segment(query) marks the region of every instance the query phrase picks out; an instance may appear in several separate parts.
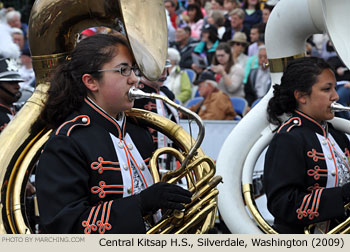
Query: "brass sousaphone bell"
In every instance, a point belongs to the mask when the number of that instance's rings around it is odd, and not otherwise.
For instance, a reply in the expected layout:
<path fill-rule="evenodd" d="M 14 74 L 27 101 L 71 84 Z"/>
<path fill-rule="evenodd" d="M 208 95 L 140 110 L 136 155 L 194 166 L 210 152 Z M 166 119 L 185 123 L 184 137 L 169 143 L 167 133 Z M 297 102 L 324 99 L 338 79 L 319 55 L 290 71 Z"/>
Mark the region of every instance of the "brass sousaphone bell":
<path fill-rule="evenodd" d="M 0 234 L 13 233 L 32 233 L 27 218 L 25 200 L 25 189 L 28 179 L 37 161 L 43 146 L 50 135 L 50 131 L 44 131 L 31 133 L 30 128 L 39 116 L 47 96 L 47 91 L 50 85 L 49 79 L 50 75 L 60 63 L 64 62 L 74 48 L 77 41 L 78 34 L 86 28 L 103 26 L 124 32 L 129 42 L 138 65 L 143 74 L 150 80 L 157 80 L 163 70 L 167 52 L 167 28 L 163 0 L 141 1 L 113 0 L 38 0 L 34 4 L 31 12 L 28 32 L 34 70 L 36 74 L 36 88 L 33 94 L 14 118 L 0 135 L 0 183 L 1 187 L 0 202 Z M 168 119 L 156 117 L 146 111 L 129 111 L 130 115 L 152 124 L 152 120 L 159 121 L 157 127 L 176 142 L 180 143 L 179 147 L 185 156 L 190 149 L 192 139 L 188 137 L 183 129 L 179 129 L 173 134 L 166 127 Z M 203 217 L 195 219 L 199 232 L 205 232 L 213 225 L 216 211 L 216 195 L 209 200 L 212 206 L 211 210 L 204 213 Z M 207 163 L 201 163 L 189 173 L 195 174 L 191 180 L 201 181 L 202 177 L 211 172 L 212 166 Z M 156 233 L 166 229 L 170 232 L 178 232 L 167 228 L 170 224 L 157 230 L 152 230 Z M 203 154 L 199 148 L 198 153 L 190 163 Z M 175 140 L 180 136 L 186 136 L 185 139 Z M 193 210 L 196 214 L 200 211 L 199 207 Z M 210 191 L 217 190 L 213 187 Z"/>

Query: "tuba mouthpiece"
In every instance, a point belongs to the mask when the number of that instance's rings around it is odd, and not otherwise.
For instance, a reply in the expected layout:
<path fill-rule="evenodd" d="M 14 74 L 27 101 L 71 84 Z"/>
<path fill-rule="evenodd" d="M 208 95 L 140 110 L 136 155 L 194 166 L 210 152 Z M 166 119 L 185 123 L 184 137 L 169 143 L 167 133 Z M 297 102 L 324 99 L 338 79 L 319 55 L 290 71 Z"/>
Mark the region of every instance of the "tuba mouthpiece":
<path fill-rule="evenodd" d="M 130 101 L 134 101 L 136 99 L 146 98 L 150 98 L 151 97 L 150 94 L 146 93 L 135 87 L 131 87 L 133 88 L 130 88 L 128 93 L 128 97 Z"/>
<path fill-rule="evenodd" d="M 332 112 L 350 111 L 350 107 L 347 107 L 335 102 L 333 102 L 330 106 Z"/>

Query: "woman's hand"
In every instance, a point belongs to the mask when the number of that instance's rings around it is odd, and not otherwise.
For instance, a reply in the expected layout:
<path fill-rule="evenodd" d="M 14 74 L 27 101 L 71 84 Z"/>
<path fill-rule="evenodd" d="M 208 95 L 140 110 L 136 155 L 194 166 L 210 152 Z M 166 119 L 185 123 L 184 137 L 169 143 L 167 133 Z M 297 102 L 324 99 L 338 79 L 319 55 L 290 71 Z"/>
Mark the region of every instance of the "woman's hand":
<path fill-rule="evenodd" d="M 212 65 L 211 68 L 212 71 L 218 74 L 221 74 L 222 76 L 226 73 L 224 67 L 225 66 L 218 64 L 220 65 Z"/>

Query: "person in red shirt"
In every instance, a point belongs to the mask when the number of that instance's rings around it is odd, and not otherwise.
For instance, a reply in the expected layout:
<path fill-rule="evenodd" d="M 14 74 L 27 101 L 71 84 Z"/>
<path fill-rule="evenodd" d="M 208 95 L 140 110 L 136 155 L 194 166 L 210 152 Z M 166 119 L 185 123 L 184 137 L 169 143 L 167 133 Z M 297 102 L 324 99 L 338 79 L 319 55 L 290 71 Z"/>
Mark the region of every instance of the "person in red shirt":
<path fill-rule="evenodd" d="M 167 10 L 171 21 L 174 28 L 177 29 L 177 15 L 175 11 L 176 11 L 176 3 L 172 0 L 165 0 L 164 3 L 164 5 Z"/>

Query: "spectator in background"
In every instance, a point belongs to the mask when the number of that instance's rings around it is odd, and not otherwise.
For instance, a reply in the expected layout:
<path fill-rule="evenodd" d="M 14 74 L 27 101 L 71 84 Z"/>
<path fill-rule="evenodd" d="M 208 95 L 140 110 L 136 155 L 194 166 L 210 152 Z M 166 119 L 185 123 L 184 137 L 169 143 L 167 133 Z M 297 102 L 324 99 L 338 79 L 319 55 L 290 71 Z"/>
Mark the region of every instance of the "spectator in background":
<path fill-rule="evenodd" d="M 203 15 L 201 11 L 199 6 L 195 4 L 189 4 L 187 8 L 187 14 L 189 19 L 188 24 L 191 28 L 191 36 L 196 39 L 200 39 L 201 30 L 203 25 Z"/>
<path fill-rule="evenodd" d="M 262 23 L 262 12 L 260 9 L 259 4 L 259 0 L 244 0 L 243 8 L 245 13 L 244 21 L 244 25 L 248 32 L 251 28 L 254 24 Z"/>
<path fill-rule="evenodd" d="M 250 31 L 250 41 L 251 43 L 248 48 L 248 55 L 249 57 L 257 54 L 258 52 L 259 42 L 258 44 L 260 33 L 263 37 L 264 36 L 266 24 L 256 24 L 254 25 L 253 25 Z"/>
<path fill-rule="evenodd" d="M 169 48 L 168 51 L 168 61 L 169 59 L 171 65 L 169 68 L 169 75 L 164 84 L 166 86 L 174 93 L 176 99 L 177 99 L 182 103 L 184 104 L 187 100 L 191 98 L 192 90 L 192 86 L 189 78 L 186 72 L 180 69 L 179 63 L 180 61 L 180 54 L 177 50 L 173 48 Z"/>
<path fill-rule="evenodd" d="M 174 28 L 177 29 L 177 25 L 178 21 L 177 22 L 178 17 L 176 13 L 176 4 L 174 0 L 165 0 L 164 3 L 165 8 L 167 9 L 170 20 Z"/>
<path fill-rule="evenodd" d="M 221 40 L 226 30 L 225 25 L 225 18 L 222 12 L 217 10 L 213 10 L 209 15 L 207 19 L 207 23 L 212 25 L 216 27 L 218 32 L 218 38 Z"/>
<path fill-rule="evenodd" d="M 219 41 L 217 33 L 217 28 L 212 25 L 208 24 L 203 27 L 202 34 L 202 39 L 194 49 L 193 52 L 199 55 L 204 59 L 205 59 L 207 65 L 211 63 L 217 47 L 219 43 Z M 204 69 L 200 66 L 194 63 L 192 65 L 192 69 L 197 73 L 201 73 Z M 203 66 L 205 68 L 208 66 Z"/>
<path fill-rule="evenodd" d="M 226 13 L 230 13 L 233 10 L 240 7 L 240 3 L 239 0 L 224 0 L 224 8 L 226 12 Z"/>
<path fill-rule="evenodd" d="M 267 24 L 267 22 L 274 6 L 266 4 L 265 4 L 263 9 L 262 12 L 262 23 Z"/>
<path fill-rule="evenodd" d="M 224 15 L 226 11 L 225 12 L 224 4 L 224 0 L 211 0 L 211 9 L 212 11 L 216 10 L 222 12 Z"/>
<path fill-rule="evenodd" d="M 237 31 L 244 32 L 248 37 L 249 35 L 249 31 L 244 27 L 243 23 L 245 14 L 243 10 L 239 8 L 236 8 L 229 14 L 231 19 L 231 26 L 228 28 L 226 30 L 223 36 L 222 41 L 224 42 L 232 40 L 235 32 L 239 32 Z"/>
<path fill-rule="evenodd" d="M 31 10 L 35 0 L 3 0 L 5 1 L 0 1 L 0 6 L 3 2 L 3 9 L 7 12 L 11 10 L 18 10 L 21 14 L 21 22 L 28 24 Z M 1 10 L 1 5 L 0 8 Z"/>
<path fill-rule="evenodd" d="M 214 11 L 217 12 L 221 13 L 222 15 L 226 14 L 226 11 L 224 7 L 224 0 L 210 0 L 210 7 L 209 12 L 208 10 L 207 15 L 204 19 L 204 21 L 203 26 L 207 24 L 208 24 L 208 17 L 210 17 Z"/>
<path fill-rule="evenodd" d="M 21 23 L 21 14 L 19 11 L 13 10 L 6 13 L 5 17 L 8 25 L 13 28 L 18 28 L 22 30 L 25 40 L 27 39 L 27 35 L 28 25 L 24 23 Z"/>
<path fill-rule="evenodd" d="M 198 103 L 188 109 L 195 112 L 200 116 L 202 120 L 233 120 L 236 115 L 231 102 L 228 95 L 219 90 L 217 83 L 214 76 L 212 72 L 206 71 L 201 74 L 196 82 L 198 86 L 199 93 L 204 99 Z"/>
<path fill-rule="evenodd" d="M 173 26 L 169 16 L 168 10 L 166 9 L 165 9 L 167 25 L 168 33 L 168 47 L 170 43 L 175 41 L 175 36 L 176 30 Z"/>
<path fill-rule="evenodd" d="M 200 6 L 201 11 L 203 15 L 203 17 L 207 16 L 207 12 L 206 11 L 203 7 L 202 1 L 200 0 L 187 0 L 187 6 L 191 4 L 195 4 L 199 6 Z M 187 14 L 187 11 L 183 12 L 186 14 Z"/>
<path fill-rule="evenodd" d="M 134 102 L 134 108 L 138 108 L 148 110 L 170 119 L 174 121 L 174 122 L 178 122 L 179 119 L 177 110 L 158 99 L 143 98 L 141 99 L 136 99 Z M 171 100 L 175 102 L 175 97 L 174 93 L 170 91 L 167 87 L 163 85 L 166 79 L 167 79 L 169 67 L 171 66 L 170 62 L 167 60 L 165 67 L 162 74 L 159 79 L 155 81 L 151 81 L 142 76 L 138 86 L 139 89 L 147 93 L 154 93 L 166 96 Z M 159 148 L 168 146 L 168 139 L 161 133 L 153 129 L 149 128 L 149 130 L 152 136 L 155 148 Z"/>
<path fill-rule="evenodd" d="M 225 18 L 225 27 L 229 28 L 231 26 L 230 24 L 230 20 L 229 13 L 230 13 L 235 9 L 240 7 L 240 4 L 238 0 L 224 0 Z"/>
<path fill-rule="evenodd" d="M 244 88 L 243 84 L 244 70 L 239 64 L 234 64 L 231 48 L 228 43 L 223 42 L 218 45 L 216 50 L 214 59 L 213 64 L 210 68 L 216 75 L 216 79 L 218 82 L 218 88 L 227 94 L 231 97 L 235 97 L 236 96 L 244 98 Z"/>
<path fill-rule="evenodd" d="M 258 63 L 258 56 L 257 54 L 250 57 L 248 57 L 244 71 L 245 72 L 244 75 L 243 83 L 246 84 L 248 79 L 249 74 L 252 69 L 258 68 L 259 64 Z M 265 45 L 264 40 L 264 34 L 259 34 L 258 46 L 260 46 Z"/>
<path fill-rule="evenodd" d="M 191 69 L 193 61 L 192 60 L 192 53 L 194 48 L 198 43 L 198 41 L 191 37 L 191 29 L 188 25 L 184 27 L 179 27 L 176 31 L 175 42 L 171 43 L 170 43 L 169 47 L 177 49 L 180 53 L 181 59 L 179 65 L 181 69 L 187 68 Z"/>
<path fill-rule="evenodd" d="M 267 56 L 266 51 L 266 47 L 264 46 L 260 46 L 259 49 L 258 53 L 258 57 L 259 67 L 255 69 L 252 69 L 249 75 L 247 84 L 244 85 L 245 94 L 245 98 L 248 102 L 248 105 L 251 106 L 253 102 L 257 99 L 262 98 L 268 91 L 271 85 L 271 78 L 269 69 Z"/>
<path fill-rule="evenodd" d="M 246 65 L 248 58 L 249 57 L 245 54 L 244 53 L 248 44 L 246 35 L 242 32 L 236 32 L 232 40 L 229 42 L 231 46 L 234 64 L 239 64 L 244 69 Z"/>
<path fill-rule="evenodd" d="M 185 12 L 186 10 L 183 6 L 182 1 L 174 0 L 175 4 L 176 4 L 175 11 L 177 15 L 178 16 L 179 16 Z"/>
<path fill-rule="evenodd" d="M 13 29 L 12 27 L 12 31 L 11 33 L 13 40 L 14 43 L 18 45 L 19 49 L 22 50 L 24 49 L 25 41 L 24 35 L 22 30 L 19 28 L 14 27 Z"/>
<path fill-rule="evenodd" d="M 13 103 L 17 102 L 21 95 L 18 82 L 23 81 L 21 77 L 18 72 L 19 66 L 19 62 L 20 52 L 19 48 L 13 41 L 11 34 L 12 30 L 7 24 L 0 23 L 0 32 L 1 36 L 0 43 L 0 132 L 2 131 L 12 118 L 16 112 Z"/>

